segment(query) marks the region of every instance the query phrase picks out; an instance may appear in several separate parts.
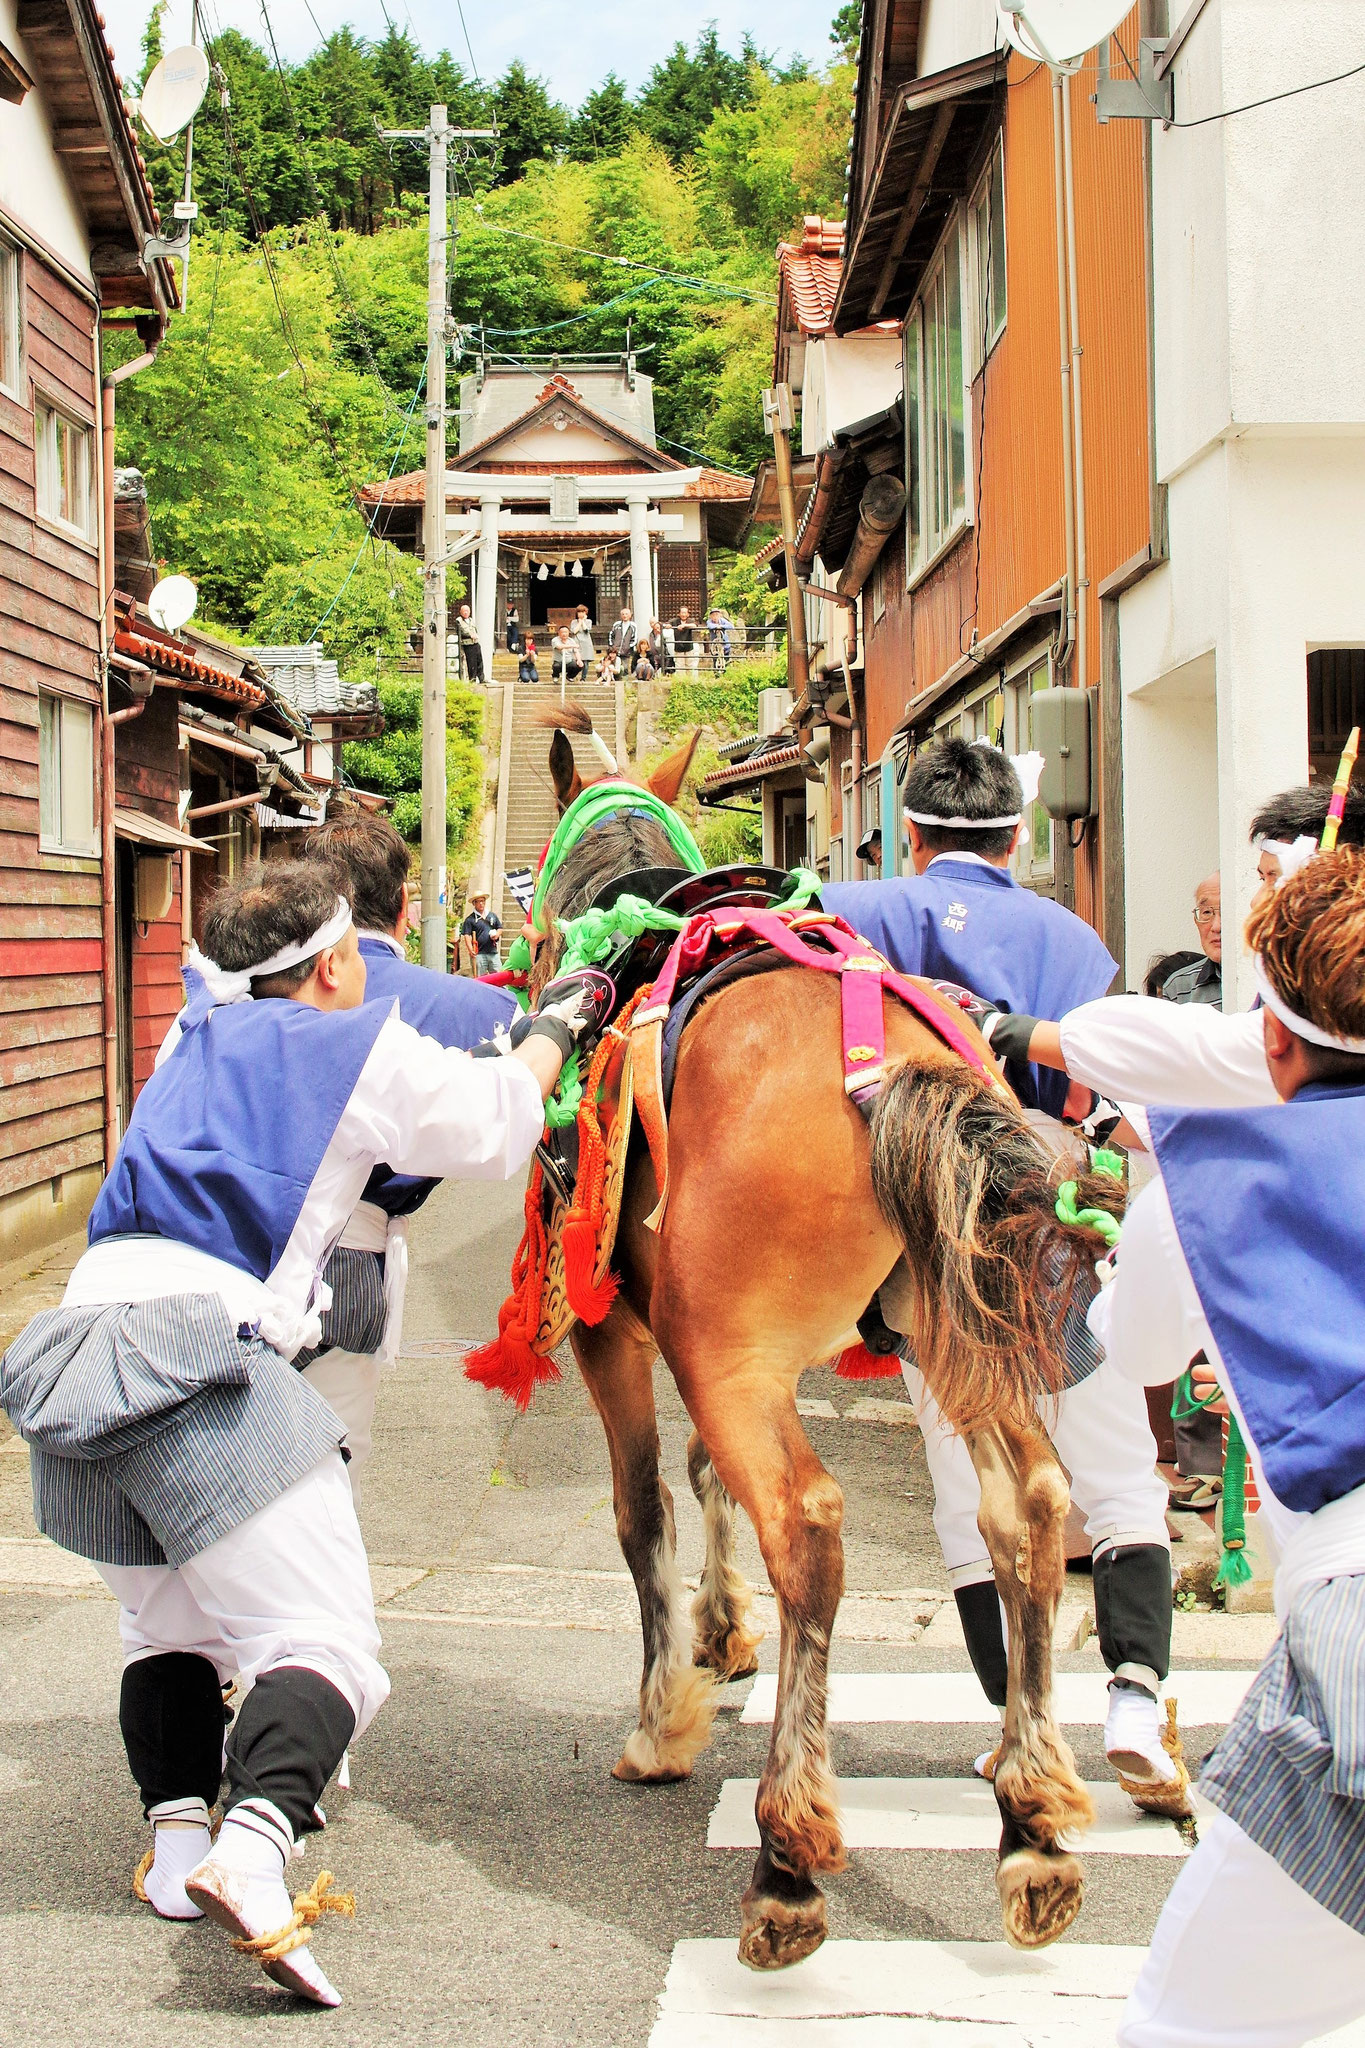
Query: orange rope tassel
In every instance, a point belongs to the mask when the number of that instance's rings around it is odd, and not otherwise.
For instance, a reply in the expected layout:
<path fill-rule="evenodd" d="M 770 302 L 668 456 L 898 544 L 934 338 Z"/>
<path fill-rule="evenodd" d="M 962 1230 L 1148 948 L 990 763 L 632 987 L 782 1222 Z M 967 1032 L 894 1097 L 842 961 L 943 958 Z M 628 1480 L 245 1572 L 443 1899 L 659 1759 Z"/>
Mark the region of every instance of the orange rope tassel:
<path fill-rule="evenodd" d="M 525 1203 L 525 1230 L 512 1263 L 512 1291 L 499 1309 L 499 1336 L 469 1355 L 463 1368 L 468 1379 L 510 1397 L 522 1412 L 528 1407 L 537 1384 L 558 1380 L 561 1374 L 553 1359 L 535 1352 L 534 1340 L 539 1327 L 548 1248 L 542 1209 L 543 1168 L 537 1160 L 529 1178 Z"/>

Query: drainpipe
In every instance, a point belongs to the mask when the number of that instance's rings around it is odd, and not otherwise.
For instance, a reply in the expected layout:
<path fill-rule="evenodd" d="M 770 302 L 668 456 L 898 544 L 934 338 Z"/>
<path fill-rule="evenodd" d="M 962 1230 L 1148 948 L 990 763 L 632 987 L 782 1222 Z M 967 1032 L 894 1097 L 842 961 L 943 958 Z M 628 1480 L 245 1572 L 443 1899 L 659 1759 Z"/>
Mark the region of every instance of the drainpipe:
<path fill-rule="evenodd" d="M 1073 423 L 1073 471 L 1076 595 L 1076 642 L 1075 661 L 1070 681 L 1075 688 L 1086 688 L 1088 667 L 1088 587 L 1082 395 L 1082 349 L 1080 338 L 1075 192 L 1069 76 L 1060 80 L 1063 129 L 1069 319 L 1072 369 L 1071 396 Z"/>
<path fill-rule="evenodd" d="M 1059 331 L 1061 362 L 1065 569 L 1065 589 L 1056 659 L 1059 667 L 1066 666 L 1076 639 L 1077 615 L 1076 539 L 1073 456 L 1072 356 L 1070 348 L 1064 126 L 1064 89 L 1062 76 L 1054 71 L 1052 77 L 1056 251 L 1057 255 Z"/>
<path fill-rule="evenodd" d="M 190 809 L 185 814 L 187 822 L 253 807 L 262 801 L 262 794 L 259 790 L 253 794 Z"/>
<path fill-rule="evenodd" d="M 107 1171 L 113 1164 L 118 1144 L 117 1029 L 117 943 L 115 909 L 115 763 L 114 726 L 139 715 L 145 707 L 145 699 L 119 714 L 110 711 L 109 658 L 114 636 L 114 465 L 115 387 L 151 365 L 155 358 L 155 348 L 117 368 L 102 379 L 101 450 L 102 516 L 100 526 L 101 611 L 100 616 L 101 688 L 101 976 L 104 1049 L 104 1158 Z"/>

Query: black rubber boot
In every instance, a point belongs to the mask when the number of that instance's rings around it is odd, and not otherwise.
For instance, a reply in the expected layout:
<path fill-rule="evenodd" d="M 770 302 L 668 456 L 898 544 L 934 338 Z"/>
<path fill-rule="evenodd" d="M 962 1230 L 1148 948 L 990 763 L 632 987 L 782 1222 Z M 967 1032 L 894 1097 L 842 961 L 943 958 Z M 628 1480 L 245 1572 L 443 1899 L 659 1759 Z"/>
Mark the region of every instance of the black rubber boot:
<path fill-rule="evenodd" d="M 223 1767 L 224 1715 L 222 1693 L 216 1669 L 208 1660 L 193 1653 L 171 1652 L 140 1659 L 124 1667 L 118 1718 L 132 1775 L 139 1788 L 145 1810 L 169 1801 L 197 1796 L 210 1808 L 218 1797 Z"/>
<path fill-rule="evenodd" d="M 989 1580 L 955 1589 L 955 1596 L 972 1665 L 989 1701 L 1003 1712 L 1007 1698 L 1007 1654 L 1002 1613 L 995 1583 Z"/>
<path fill-rule="evenodd" d="M 305 1667 L 286 1666 L 272 1669 L 258 1679 L 239 1710 L 227 1746 L 227 1791 L 224 1803 L 225 1814 L 245 1799 L 267 1799 L 286 1816 L 296 1838 L 322 1825 L 315 1810 L 323 1789 L 339 1763 L 355 1730 L 355 1716 L 348 1701 L 327 1679 Z"/>
<path fill-rule="evenodd" d="M 1158 1544 L 1142 1544 L 1109 1549 L 1093 1560 L 1093 1581 L 1097 1632 L 1104 1661 L 1111 1672 L 1117 1672 L 1120 1666 L 1135 1665 L 1155 1674 L 1156 1680 L 1164 1680 L 1169 1670 L 1172 1617 L 1172 1582 L 1169 1550 Z"/>

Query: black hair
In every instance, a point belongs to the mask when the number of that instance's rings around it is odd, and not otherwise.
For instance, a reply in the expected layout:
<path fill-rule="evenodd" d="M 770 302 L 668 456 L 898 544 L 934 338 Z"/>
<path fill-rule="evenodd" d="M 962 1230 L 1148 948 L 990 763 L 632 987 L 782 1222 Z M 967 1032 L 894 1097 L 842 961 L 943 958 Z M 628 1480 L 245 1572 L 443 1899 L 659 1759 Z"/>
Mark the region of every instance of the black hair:
<path fill-rule="evenodd" d="M 1143 993 L 1151 998 L 1163 996 L 1165 982 L 1174 974 L 1183 968 L 1202 962 L 1205 956 L 1200 952 L 1182 949 L 1163 954 L 1155 954 L 1149 960 L 1143 981 Z"/>
<path fill-rule="evenodd" d="M 244 972 L 287 946 L 302 943 L 332 918 L 338 894 L 350 895 L 327 865 L 306 859 L 277 861 L 253 867 L 218 890 L 209 907 L 204 925 L 203 948 L 205 955 L 227 971 Z M 307 980 L 319 956 L 314 956 L 252 988 L 252 995 L 290 995 Z"/>
<path fill-rule="evenodd" d="M 906 810 L 936 818 L 991 818 L 1023 813 L 1023 791 L 1016 771 L 1002 751 L 951 737 L 933 743 L 911 761 L 902 792 Z M 942 828 L 920 822 L 917 815 L 915 822 L 923 841 L 932 853 L 969 852 L 994 857 L 1008 852 L 1016 827 L 1010 826 L 982 829 Z"/>
<path fill-rule="evenodd" d="M 1320 837 L 1332 795 L 1331 786 L 1324 781 L 1290 789 L 1267 799 L 1251 820 L 1250 835 L 1253 841 L 1266 837 L 1290 843 L 1299 836 Z M 1338 845 L 1365 845 L 1365 789 L 1355 788 L 1348 791 L 1345 808 L 1338 835 Z"/>
<path fill-rule="evenodd" d="M 321 862 L 332 874 L 338 890 L 351 898 L 357 925 L 363 929 L 391 933 L 402 910 L 402 892 L 410 871 L 410 848 L 389 820 L 351 805 L 331 813 L 326 822 L 306 834 L 304 849 L 306 858 Z"/>

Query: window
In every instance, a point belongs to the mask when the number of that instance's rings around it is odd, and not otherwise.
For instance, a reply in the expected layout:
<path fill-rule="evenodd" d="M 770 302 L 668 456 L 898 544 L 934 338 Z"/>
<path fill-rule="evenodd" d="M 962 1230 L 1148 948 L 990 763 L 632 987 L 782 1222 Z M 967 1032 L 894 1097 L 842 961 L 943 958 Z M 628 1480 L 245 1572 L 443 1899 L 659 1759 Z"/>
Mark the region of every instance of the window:
<path fill-rule="evenodd" d="M 906 404 L 909 576 L 913 576 L 937 555 L 967 517 L 965 399 L 962 331 L 961 241 L 959 220 L 955 220 L 918 301 L 908 317 L 904 352 Z"/>
<path fill-rule="evenodd" d="M 0 238 L 0 385 L 15 396 L 21 396 L 20 259 L 18 250 Z"/>
<path fill-rule="evenodd" d="M 969 228 L 974 287 L 974 316 L 972 326 L 973 370 L 979 370 L 1006 328 L 1007 296 L 1003 161 L 1003 139 L 998 139 L 988 167 L 971 205 Z"/>
<path fill-rule="evenodd" d="M 36 498 L 38 512 L 88 537 L 93 537 L 92 431 L 40 399 L 35 408 Z"/>
<path fill-rule="evenodd" d="M 91 856 L 98 851 L 94 795 L 94 715 L 92 707 L 76 700 L 40 693 L 39 774 L 40 795 L 39 818 L 40 850 Z"/>

